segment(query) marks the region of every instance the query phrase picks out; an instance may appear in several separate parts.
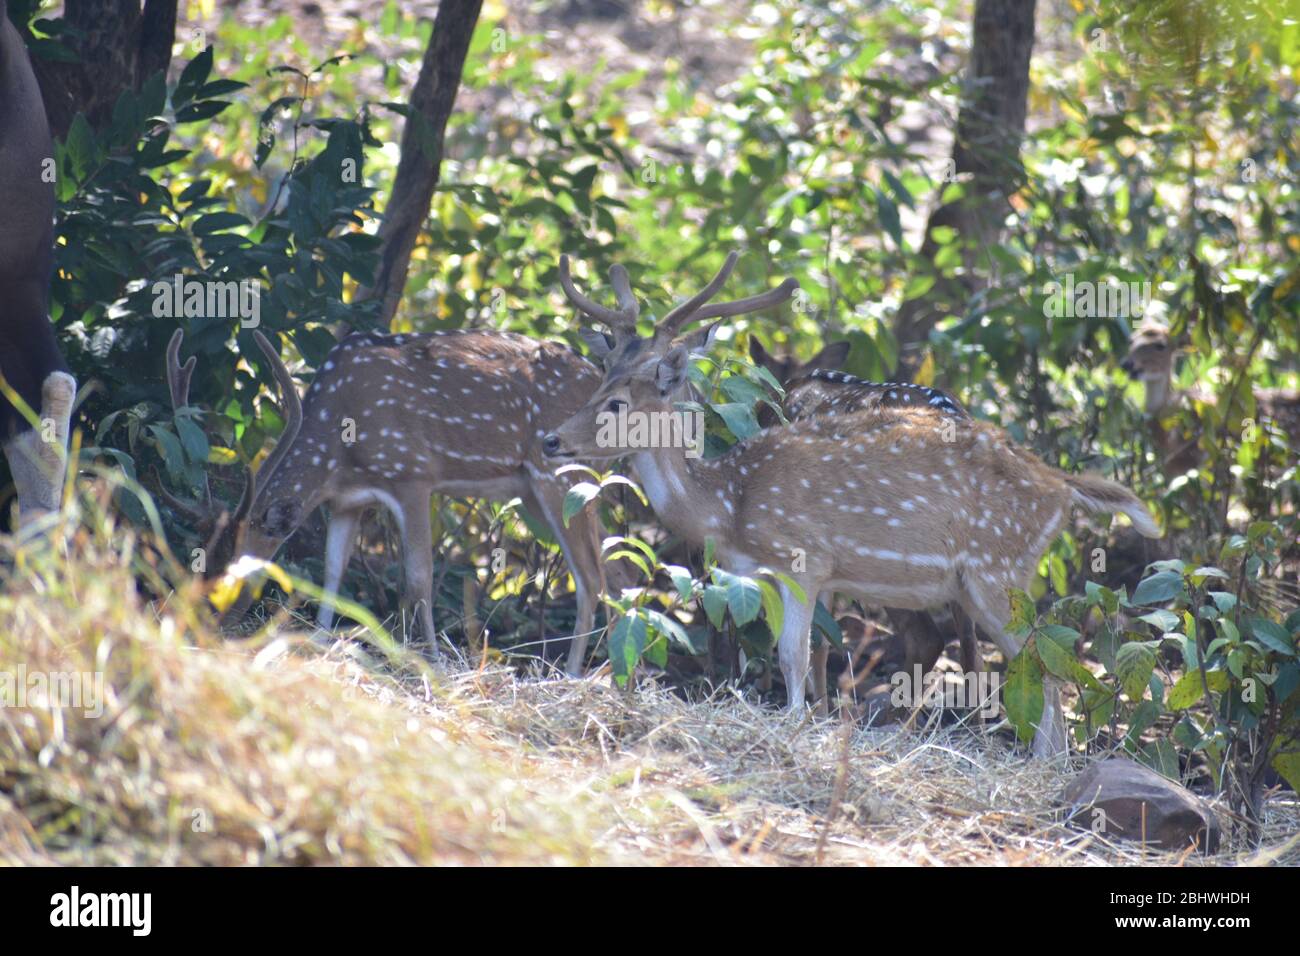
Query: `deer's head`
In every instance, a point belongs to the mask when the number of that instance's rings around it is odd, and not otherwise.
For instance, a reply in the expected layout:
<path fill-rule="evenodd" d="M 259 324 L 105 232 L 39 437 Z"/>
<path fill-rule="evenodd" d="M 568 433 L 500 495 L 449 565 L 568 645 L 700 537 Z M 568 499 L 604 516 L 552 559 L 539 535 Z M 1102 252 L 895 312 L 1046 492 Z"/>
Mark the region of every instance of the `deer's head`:
<path fill-rule="evenodd" d="M 789 299 L 799 284 L 792 278 L 767 292 L 734 302 L 709 304 L 733 271 L 738 256 L 731 252 L 717 274 L 704 289 L 666 314 L 647 337 L 639 334 L 635 325 L 640 310 L 623 267 L 614 265 L 610 277 L 620 306 L 616 310 L 603 307 L 580 293 L 572 283 L 567 255 L 560 259 L 560 279 L 566 295 L 585 315 L 609 329 L 608 334 L 592 329 L 583 336 L 606 371 L 603 382 L 589 402 L 562 425 L 544 438 L 543 449 L 549 457 L 597 460 L 616 458 L 642 447 L 628 441 L 636 432 L 613 426 L 621 416 L 669 414 L 686 393 L 690 358 L 711 346 L 717 323 L 684 335 L 685 325 L 738 315 L 777 305 Z"/>
<path fill-rule="evenodd" d="M 255 475 L 245 468 L 244 487 L 237 506 L 233 512 L 216 502 L 206 488 L 203 500 L 191 502 L 172 495 L 160 486 L 160 494 L 173 508 L 188 515 L 206 540 L 207 576 L 221 574 L 236 556 L 245 554 L 269 560 L 307 512 L 302 496 L 294 494 L 283 482 L 274 481 L 278 470 L 292 446 L 302 424 L 302 407 L 292 376 L 280 357 L 278 351 L 260 331 L 254 331 L 253 338 L 269 363 L 280 392 L 285 426 L 278 442 Z M 190 382 L 196 361 L 193 356 L 182 366 L 178 360 L 184 333 L 179 328 L 170 340 L 167 351 L 167 376 L 172 405 L 178 409 L 188 404 Z"/>
<path fill-rule="evenodd" d="M 1146 390 L 1145 409 L 1150 414 L 1156 414 L 1172 400 L 1172 375 L 1174 350 L 1171 343 L 1169 329 L 1163 325 L 1154 323 L 1142 323 L 1135 332 L 1131 340 L 1129 350 L 1120 367 L 1131 377 L 1144 383 Z"/>

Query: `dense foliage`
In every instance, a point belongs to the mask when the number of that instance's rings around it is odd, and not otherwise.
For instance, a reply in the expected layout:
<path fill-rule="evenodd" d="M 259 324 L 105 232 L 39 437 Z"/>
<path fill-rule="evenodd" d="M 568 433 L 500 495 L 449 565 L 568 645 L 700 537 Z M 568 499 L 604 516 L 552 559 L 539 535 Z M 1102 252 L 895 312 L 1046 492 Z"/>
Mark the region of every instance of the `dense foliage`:
<path fill-rule="evenodd" d="M 899 361 L 891 320 L 905 300 L 933 295 L 944 314 L 916 378 L 945 387 L 1055 465 L 1114 473 L 1157 509 L 1175 553 L 1145 569 L 1104 529 L 1077 528 L 1050 548 L 1031 593 L 1017 597 L 1017 626 L 1034 638 L 1010 669 L 1007 702 L 1012 723 L 1026 736 L 1045 670 L 1079 686 L 1074 728 L 1082 746 L 1123 745 L 1170 776 L 1201 766 L 1250 811 L 1268 765 L 1298 784 L 1297 437 L 1259 420 L 1251 387 L 1296 386 L 1300 347 L 1300 205 L 1297 201 L 1300 26 L 1261 2 L 1082 3 L 1034 60 L 1024 180 L 1012 201 L 1005 237 L 976 256 L 983 290 L 961 301 L 944 297 L 971 257 L 954 230 L 940 231 L 933 261 L 917 253 L 925 209 L 964 190 L 917 124 L 955 117 L 968 34 L 957 2 L 920 17 L 911 6 L 780 0 L 741 10 L 734 28 L 752 41 L 752 66 L 719 87 L 672 61 L 639 121 L 625 103 L 648 82 L 645 69 L 546 69 L 541 41 L 480 22 L 448 141 L 448 161 L 415 257 L 396 331 L 481 325 L 580 342 L 556 288 L 558 254 L 568 251 L 594 279 L 624 261 L 649 314 L 705 282 L 730 248 L 744 252 L 733 286 L 748 291 L 793 274 L 804 289 L 793 310 L 735 321 L 713 363 L 698 368 L 713 452 L 755 431 L 758 404 L 779 397 L 779 384 L 738 357 L 746 333 L 807 356 L 824 338 L 852 341 L 848 371 L 888 379 Z M 234 495 L 232 464 L 254 461 L 282 424 L 264 389 L 270 380 L 238 316 L 185 317 L 186 353 L 200 357 L 189 408 L 170 409 L 161 377 L 163 346 L 179 321 L 157 313 L 157 283 L 184 276 L 259 283 L 261 328 L 287 334 L 304 385 L 333 343 L 336 326 L 367 327 L 371 311 L 352 302 L 374 270 L 374 225 L 393 172 L 403 73 L 371 52 L 316 63 L 287 18 L 262 31 L 229 23 L 175 75 L 122 98 L 106 130 L 79 121 L 58 148 L 61 242 L 54 315 L 78 380 L 99 385 L 82 410 L 95 440 L 82 454 L 183 494 Z M 622 480 L 576 474 L 572 508 L 599 499 L 612 528 L 608 548 L 638 569 L 640 587 L 611 598 L 607 652 L 621 681 L 641 664 L 703 653 L 721 628 L 763 672 L 779 598 L 770 578 L 739 579 L 657 531 Z M 557 550 L 524 531 L 508 504 L 440 502 L 440 620 L 462 617 L 467 579 L 497 644 L 508 648 L 572 626 L 570 605 L 543 602 L 543 621 L 530 621 L 529 599 L 556 581 Z M 1147 436 L 1138 386 L 1118 370 L 1135 323 L 1162 317 L 1185 347 L 1175 385 L 1200 389 L 1169 425 L 1199 435 L 1199 464 L 1168 477 Z M 1144 315 L 1053 314 L 1053 288 L 1072 282 L 1149 283 L 1153 299 Z M 363 33 L 409 60 L 425 47 L 428 29 L 392 2 Z M 370 608 L 392 608 L 396 579 L 356 567 L 345 589 Z M 201 535 L 173 514 L 168 535 L 190 545 Z M 485 556 L 501 543 L 518 556 L 501 572 Z"/>

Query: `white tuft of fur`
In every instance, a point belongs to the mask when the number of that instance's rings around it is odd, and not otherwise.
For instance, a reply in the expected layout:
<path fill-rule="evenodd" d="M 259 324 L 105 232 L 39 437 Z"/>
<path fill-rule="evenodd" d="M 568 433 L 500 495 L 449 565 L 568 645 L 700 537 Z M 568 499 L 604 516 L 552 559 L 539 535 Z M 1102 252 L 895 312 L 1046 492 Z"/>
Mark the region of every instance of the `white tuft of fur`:
<path fill-rule="evenodd" d="M 1113 497 L 1105 497 L 1090 495 L 1087 489 L 1072 485 L 1071 489 L 1073 501 L 1085 510 L 1091 512 L 1113 512 L 1125 514 L 1131 521 L 1136 529 L 1142 536 L 1150 538 L 1159 538 L 1163 536 L 1153 517 L 1141 501 L 1129 493 L 1126 500 Z"/>

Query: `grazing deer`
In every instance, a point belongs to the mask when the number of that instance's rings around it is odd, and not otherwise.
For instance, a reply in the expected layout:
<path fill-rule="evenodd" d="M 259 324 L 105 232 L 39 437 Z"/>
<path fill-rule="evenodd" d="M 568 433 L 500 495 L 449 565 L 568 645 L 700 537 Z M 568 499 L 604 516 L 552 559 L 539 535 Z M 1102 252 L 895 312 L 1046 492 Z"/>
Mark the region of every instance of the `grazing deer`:
<path fill-rule="evenodd" d="M 955 398 L 938 389 L 908 383 L 868 381 L 836 370 L 848 358 L 849 342 L 828 344 L 808 362 L 801 365 L 792 358 L 779 359 L 767 352 L 756 337 L 750 336 L 751 360 L 767 369 L 782 382 L 785 393 L 782 410 L 789 422 L 811 417 L 869 411 L 898 406 L 923 408 L 958 421 L 969 421 L 969 413 Z M 884 655 L 879 665 L 910 674 L 918 664 L 923 673 L 930 673 L 948 641 L 928 612 L 885 607 L 894 634 L 880 644 Z M 812 686 L 819 715 L 827 711 L 827 666 L 830 649 L 824 641 L 812 651 Z M 953 614 L 959 637 L 963 672 L 973 673 L 983 669 L 976 637 L 954 607 Z M 766 404 L 760 410 L 759 423 L 768 426 L 778 423 L 775 411 Z"/>
<path fill-rule="evenodd" d="M 667 527 L 697 544 L 713 538 L 719 561 L 735 573 L 750 574 L 765 568 L 793 572 L 805 594 L 802 601 L 782 582 L 783 617 L 777 650 L 793 710 L 802 709 L 809 664 L 810 631 L 816 594 L 828 591 L 846 592 L 872 604 L 919 609 L 956 601 L 1011 659 L 1021 650 L 1021 639 L 1005 631 L 1009 616 L 1008 587 L 1026 587 L 1043 551 L 1061 530 L 1073 503 L 1091 511 L 1123 511 L 1146 536 L 1160 533 L 1142 502 L 1127 488 L 1093 474 L 1069 475 L 1044 464 L 990 424 L 971 420 L 951 430 L 952 441 L 945 441 L 930 411 L 905 408 L 811 418 L 759 432 L 713 460 L 692 459 L 683 448 L 630 447 L 625 433 L 603 428 L 606 414 L 664 416 L 685 393 L 692 350 L 707 348 L 716 326 L 679 338 L 684 325 L 780 305 L 794 293 L 796 281 L 736 302 L 709 304 L 735 267 L 734 252 L 706 288 L 667 313 L 648 338 L 637 335 L 634 308 L 590 317 L 610 327 L 615 336 L 604 358 L 605 378 L 587 405 L 544 438 L 543 449 L 553 460 L 629 458 L 653 507 Z M 1058 753 L 1066 748 L 1058 685 L 1049 679 L 1033 749 L 1038 754 Z"/>
<path fill-rule="evenodd" d="M 1144 322 L 1136 329 L 1121 367 L 1128 375 L 1145 385 L 1144 408 L 1153 445 L 1159 456 L 1162 470 L 1168 478 L 1178 476 L 1197 466 L 1202 458 L 1198 447 L 1199 431 L 1188 433 L 1166 427 L 1164 420 L 1183 402 L 1184 394 L 1176 391 L 1173 384 L 1173 367 L 1174 351 L 1167 326 L 1154 322 Z M 1284 389 L 1253 389 L 1256 406 L 1262 418 L 1271 420 L 1295 442 L 1300 434 L 1300 391 Z M 1197 391 L 1194 396 L 1201 402 L 1213 402 L 1212 396 Z"/>
<path fill-rule="evenodd" d="M 0 371 L 8 385 L 40 419 L 36 429 L 4 395 L 0 395 L 0 441 L 16 487 L 20 525 L 26 525 L 43 514 L 58 509 L 65 479 L 68 433 L 77 386 L 60 353 L 48 315 L 54 244 L 53 231 L 55 201 L 52 144 L 42 99 L 22 39 L 7 17 L 6 3 L 0 0 L 0 208 L 4 223 L 0 228 Z"/>
<path fill-rule="evenodd" d="M 540 450 L 542 436 L 579 408 L 600 382 L 600 372 L 566 346 L 497 331 L 459 330 L 426 334 L 387 335 L 354 332 L 329 352 L 302 402 L 277 349 L 259 333 L 253 333 L 277 380 L 286 423 L 278 443 L 246 490 L 234 519 L 237 554 L 269 560 L 314 507 L 329 504 L 324 589 L 337 594 L 365 508 L 383 505 L 395 516 L 403 542 L 405 595 L 431 648 L 436 649 L 432 608 L 433 546 L 429 504 L 433 493 L 499 500 L 521 498 L 525 508 L 552 528 L 573 574 L 577 593 L 577 631 L 568 656 L 568 671 L 580 674 L 599 596 L 605 586 L 598 517 L 587 511 L 574 516 L 566 528 L 562 520 L 562 503 L 571 481 L 558 477 Z M 178 366 L 179 330 L 169 351 L 169 377 L 188 382 L 188 370 Z M 326 600 L 319 609 L 318 624 L 330 628 L 335 608 Z"/>

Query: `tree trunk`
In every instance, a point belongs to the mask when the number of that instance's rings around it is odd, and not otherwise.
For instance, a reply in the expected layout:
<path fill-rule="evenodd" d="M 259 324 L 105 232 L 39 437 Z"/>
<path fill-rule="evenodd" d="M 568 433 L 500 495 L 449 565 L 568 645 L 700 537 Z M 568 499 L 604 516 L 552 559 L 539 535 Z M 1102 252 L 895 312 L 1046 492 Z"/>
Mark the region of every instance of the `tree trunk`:
<path fill-rule="evenodd" d="M 113 106 L 124 90 L 138 90 L 144 81 L 170 64 L 176 21 L 177 0 L 146 0 L 143 7 L 138 0 L 66 0 L 62 22 L 69 28 L 62 41 L 79 59 L 70 63 L 40 60 L 34 62 L 53 136 L 64 138 L 77 112 L 85 114 L 92 127 L 101 128 L 111 119 Z"/>
<path fill-rule="evenodd" d="M 482 0 L 441 0 L 431 36 L 412 95 L 401 143 L 401 158 L 379 233 L 382 243 L 375 284 L 361 291 L 357 301 L 380 298 L 379 324 L 386 327 L 393 317 L 402 296 L 413 250 L 439 180 L 446 126 L 453 108 L 470 43 L 480 12 Z"/>
<path fill-rule="evenodd" d="M 949 171 L 970 176 L 961 199 L 934 207 L 927 225 L 920 255 L 932 262 L 941 245 L 933 239 L 936 226 L 954 227 L 963 249 L 964 274 L 955 280 L 940 279 L 926 296 L 904 302 L 895 325 L 901 373 L 909 377 L 920 360 L 930 332 L 940 318 L 958 308 L 984 284 L 980 251 L 999 238 L 1010 195 L 1017 189 L 1023 174 L 1019 153 L 1024 132 L 1029 84 L 1029 66 L 1034 34 L 1035 0 L 976 0 L 973 20 L 971 61 L 965 96 L 961 105 Z"/>

